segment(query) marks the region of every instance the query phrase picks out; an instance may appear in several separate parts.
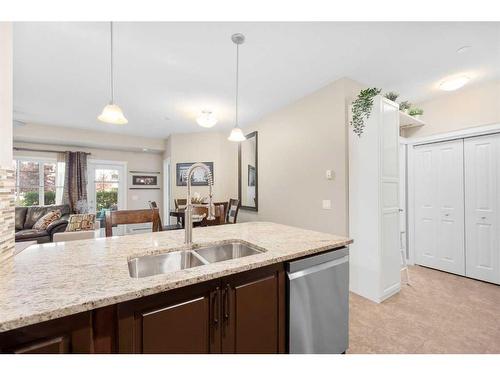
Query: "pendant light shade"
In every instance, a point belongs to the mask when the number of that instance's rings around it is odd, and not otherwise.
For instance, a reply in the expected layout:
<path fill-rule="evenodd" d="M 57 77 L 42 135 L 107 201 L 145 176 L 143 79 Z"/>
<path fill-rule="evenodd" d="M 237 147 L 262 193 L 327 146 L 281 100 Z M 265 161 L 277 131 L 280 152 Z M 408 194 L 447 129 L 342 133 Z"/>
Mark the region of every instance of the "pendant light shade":
<path fill-rule="evenodd" d="M 114 103 L 114 75 L 113 52 L 113 24 L 114 23 L 110 22 L 110 51 L 111 75 L 110 79 L 111 85 L 111 100 L 109 104 L 105 106 L 101 114 L 97 117 L 99 121 L 106 123 L 117 125 L 123 125 L 128 123 L 128 121 L 125 117 L 122 110 L 119 106 Z"/>
<path fill-rule="evenodd" d="M 242 130 L 239 126 L 238 121 L 238 105 L 239 83 L 239 45 L 244 43 L 245 39 L 243 34 L 238 33 L 232 35 L 231 39 L 236 45 L 236 83 L 235 106 L 235 124 L 228 138 L 229 141 L 238 142 L 244 141 L 246 138 Z"/>
<path fill-rule="evenodd" d="M 102 122 L 119 125 L 123 125 L 128 123 L 128 121 L 125 117 L 121 108 L 117 105 L 112 103 L 105 106 L 102 112 L 97 118 Z"/>
<path fill-rule="evenodd" d="M 240 142 L 245 140 L 246 138 L 244 134 L 243 133 L 242 129 L 238 127 L 234 127 L 231 132 L 229 138 L 228 136 L 228 140 L 236 142 Z"/>

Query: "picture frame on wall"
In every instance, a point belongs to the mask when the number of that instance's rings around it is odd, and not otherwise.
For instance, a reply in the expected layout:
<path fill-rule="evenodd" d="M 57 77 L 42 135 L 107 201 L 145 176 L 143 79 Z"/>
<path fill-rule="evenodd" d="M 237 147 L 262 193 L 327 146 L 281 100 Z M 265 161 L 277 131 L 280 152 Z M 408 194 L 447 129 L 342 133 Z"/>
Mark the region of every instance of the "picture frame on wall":
<path fill-rule="evenodd" d="M 187 172 L 192 165 L 196 163 L 190 162 L 188 163 L 176 163 L 176 186 L 187 186 Z M 200 168 L 197 168 L 194 172 L 192 178 L 192 186 L 208 186 L 208 177 L 207 172 Z M 214 162 L 201 162 L 209 167 L 212 176 L 212 180 L 214 180 Z"/>
<path fill-rule="evenodd" d="M 152 172 L 134 171 L 130 171 L 129 176 L 129 189 L 160 189 L 160 172 Z"/>

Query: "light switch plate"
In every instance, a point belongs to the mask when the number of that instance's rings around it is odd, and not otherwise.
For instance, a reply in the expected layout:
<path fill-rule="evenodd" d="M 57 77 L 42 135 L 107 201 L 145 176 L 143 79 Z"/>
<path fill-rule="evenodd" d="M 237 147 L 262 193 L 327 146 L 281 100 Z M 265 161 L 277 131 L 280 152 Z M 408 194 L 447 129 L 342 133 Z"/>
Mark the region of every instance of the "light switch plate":
<path fill-rule="evenodd" d="M 331 209 L 331 200 L 323 200 L 322 203 L 322 208 L 325 209 Z"/>
<path fill-rule="evenodd" d="M 331 170 L 326 170 L 326 171 L 325 175 L 326 179 L 331 180 L 333 180 L 335 176 L 335 173 Z"/>

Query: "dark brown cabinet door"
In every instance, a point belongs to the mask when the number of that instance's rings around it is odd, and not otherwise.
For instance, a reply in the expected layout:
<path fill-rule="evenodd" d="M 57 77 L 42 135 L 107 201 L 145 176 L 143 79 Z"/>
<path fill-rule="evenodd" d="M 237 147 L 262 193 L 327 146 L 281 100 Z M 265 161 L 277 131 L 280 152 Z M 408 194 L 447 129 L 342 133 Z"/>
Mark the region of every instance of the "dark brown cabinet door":
<path fill-rule="evenodd" d="M 25 345 L 16 348 L 12 350 L 13 353 L 18 354 L 61 354 L 70 353 L 69 346 L 69 341 L 67 337 L 57 337 L 55 338 L 43 340 Z"/>
<path fill-rule="evenodd" d="M 119 305 L 118 310 L 118 319 L 119 351 L 123 353 L 163 353 L 182 354 L 189 353 L 198 354 L 220 352 L 220 335 L 219 328 L 220 322 L 218 318 L 220 314 L 220 294 L 217 288 L 211 283 L 182 288 L 162 294 L 144 298 Z"/>
<path fill-rule="evenodd" d="M 93 353 L 92 318 L 91 312 L 82 313 L 61 318 L 28 326 L 5 332 L 0 334 L 0 353 L 37 354 Z"/>
<path fill-rule="evenodd" d="M 222 283 L 222 317 L 223 321 L 222 332 L 222 352 L 227 353 L 279 353 L 284 352 L 284 281 L 282 268 L 274 266 L 263 269 L 256 270 L 223 279 Z"/>
<path fill-rule="evenodd" d="M 208 319 L 209 299 L 206 295 L 198 298 L 186 301 L 144 313 L 141 313 L 142 323 L 142 352 L 147 354 L 162 353 L 209 353 L 209 324 Z"/>

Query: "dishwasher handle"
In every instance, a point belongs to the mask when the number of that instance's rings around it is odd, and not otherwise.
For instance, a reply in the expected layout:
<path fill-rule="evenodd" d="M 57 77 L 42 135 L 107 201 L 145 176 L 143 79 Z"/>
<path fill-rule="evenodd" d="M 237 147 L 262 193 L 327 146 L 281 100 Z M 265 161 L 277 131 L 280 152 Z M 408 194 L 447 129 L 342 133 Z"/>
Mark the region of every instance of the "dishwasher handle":
<path fill-rule="evenodd" d="M 329 261 L 324 263 L 318 264 L 308 268 L 297 271 L 292 273 L 288 273 L 289 280 L 293 280 L 299 278 L 330 268 L 332 268 L 345 263 L 349 262 L 349 257 L 350 256 L 346 255 L 341 258 Z"/>

